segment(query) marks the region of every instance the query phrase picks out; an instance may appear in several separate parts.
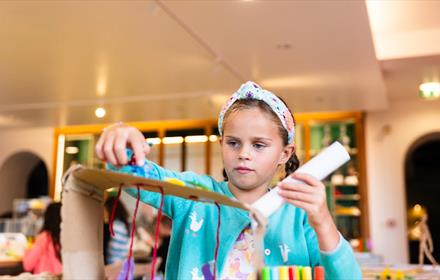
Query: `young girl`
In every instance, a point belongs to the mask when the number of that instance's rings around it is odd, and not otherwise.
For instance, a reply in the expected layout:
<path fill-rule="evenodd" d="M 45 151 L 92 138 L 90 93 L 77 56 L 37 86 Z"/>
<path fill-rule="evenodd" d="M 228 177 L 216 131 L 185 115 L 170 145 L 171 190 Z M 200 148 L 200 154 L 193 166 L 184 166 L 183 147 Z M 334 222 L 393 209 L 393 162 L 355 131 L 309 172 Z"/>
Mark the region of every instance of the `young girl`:
<path fill-rule="evenodd" d="M 218 182 L 206 175 L 202 176 L 191 172 L 179 173 L 167 170 L 149 161 L 145 162 L 145 155 L 150 151 L 142 134 L 134 128 L 121 124 L 116 124 L 105 129 L 96 146 L 97 156 L 113 165 L 123 165 L 127 163 L 126 146 L 131 147 L 136 157 L 137 164 L 147 169 L 149 178 L 161 180 L 167 176 L 208 186 L 211 190 L 236 199 L 247 204 L 252 204 L 272 188 L 270 184 L 279 166 L 285 166 L 286 174 L 304 182 L 304 184 L 278 183 L 280 195 L 288 202 L 269 218 L 267 231 L 264 240 L 264 261 L 267 266 L 295 265 L 304 266 L 324 266 L 327 279 L 361 279 L 361 273 L 350 246 L 337 230 L 326 204 L 325 186 L 318 180 L 306 174 L 293 173 L 298 167 L 294 143 L 295 128 L 293 116 L 285 104 L 275 95 L 252 82 L 246 82 L 231 96 L 219 115 L 218 126 L 221 137 L 220 142 L 225 174 L 228 181 Z M 218 212 L 215 205 L 195 202 L 172 196 L 165 196 L 163 212 L 173 219 L 173 226 L 166 272 L 167 279 L 208 279 L 212 276 L 211 265 L 214 259 L 214 254 Z M 251 262 L 254 250 L 249 214 L 243 210 L 221 206 L 221 216 L 222 224 L 220 230 L 220 246 L 217 259 L 217 274 L 223 279 L 247 279 L 252 275 L 253 269 Z M 142 191 L 140 196 L 142 201 L 158 207 L 160 203 L 160 194 Z M 129 194 L 136 196 L 136 189 L 129 189 Z"/>
<path fill-rule="evenodd" d="M 51 203 L 46 209 L 44 216 L 44 224 L 40 233 L 37 237 L 31 249 L 26 252 L 23 258 L 23 264 L 24 270 L 38 274 L 44 272 L 48 272 L 54 274 L 61 274 L 62 272 L 61 256 L 60 233 L 61 213 L 60 215 L 61 203 Z"/>

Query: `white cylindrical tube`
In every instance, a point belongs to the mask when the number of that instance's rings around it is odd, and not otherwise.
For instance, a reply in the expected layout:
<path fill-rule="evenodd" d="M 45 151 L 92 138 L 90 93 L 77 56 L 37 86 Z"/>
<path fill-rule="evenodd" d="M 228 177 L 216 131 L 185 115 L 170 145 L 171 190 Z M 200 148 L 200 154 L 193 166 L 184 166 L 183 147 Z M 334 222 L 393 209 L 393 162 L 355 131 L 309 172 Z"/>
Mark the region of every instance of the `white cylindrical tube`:
<path fill-rule="evenodd" d="M 339 142 L 335 142 L 326 148 L 309 161 L 296 170 L 297 172 L 311 175 L 320 180 L 324 179 L 327 176 L 349 160 L 350 156 L 344 147 Z M 268 217 L 281 207 L 285 201 L 278 193 L 278 188 L 274 188 L 274 189 L 262 197 L 252 204 L 252 208 L 253 208 L 259 211 L 266 217 Z M 290 177 L 286 177 L 282 182 L 294 182 L 303 183 Z"/>

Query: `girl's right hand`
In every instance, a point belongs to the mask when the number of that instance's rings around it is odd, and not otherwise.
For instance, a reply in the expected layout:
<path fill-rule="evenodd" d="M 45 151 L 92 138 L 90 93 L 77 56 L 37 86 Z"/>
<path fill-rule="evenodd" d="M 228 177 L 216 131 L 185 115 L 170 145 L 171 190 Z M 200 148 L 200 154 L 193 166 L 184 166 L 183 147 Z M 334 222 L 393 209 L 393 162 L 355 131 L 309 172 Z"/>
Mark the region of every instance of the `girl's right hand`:
<path fill-rule="evenodd" d="M 143 135 L 137 128 L 121 123 L 117 123 L 109 126 L 104 129 L 95 147 L 95 151 L 99 159 L 110 163 L 116 166 L 126 165 L 128 161 L 126 152 L 126 148 L 131 148 L 136 158 L 136 165 L 143 166 L 146 154 L 150 153 L 150 148 Z"/>

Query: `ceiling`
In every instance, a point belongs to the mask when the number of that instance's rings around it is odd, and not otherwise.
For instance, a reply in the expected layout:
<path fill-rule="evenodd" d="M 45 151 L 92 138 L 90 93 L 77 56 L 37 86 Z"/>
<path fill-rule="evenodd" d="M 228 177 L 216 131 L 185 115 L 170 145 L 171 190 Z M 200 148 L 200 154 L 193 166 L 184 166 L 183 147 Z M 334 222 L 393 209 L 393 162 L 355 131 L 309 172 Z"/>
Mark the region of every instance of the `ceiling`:
<path fill-rule="evenodd" d="M 231 93 L 247 80 L 253 80 L 282 97 L 295 112 L 356 110 L 371 111 L 387 109 L 393 99 L 417 99 L 417 87 L 422 80 L 437 79 L 440 68 L 440 1 L 266 1 L 248 0 L 226 1 L 152 1 L 0 1 L 0 128 L 39 126 L 57 126 L 124 121 L 215 118 L 222 104 Z M 93 115 L 97 106 L 104 106 L 108 113 L 102 120 Z"/>

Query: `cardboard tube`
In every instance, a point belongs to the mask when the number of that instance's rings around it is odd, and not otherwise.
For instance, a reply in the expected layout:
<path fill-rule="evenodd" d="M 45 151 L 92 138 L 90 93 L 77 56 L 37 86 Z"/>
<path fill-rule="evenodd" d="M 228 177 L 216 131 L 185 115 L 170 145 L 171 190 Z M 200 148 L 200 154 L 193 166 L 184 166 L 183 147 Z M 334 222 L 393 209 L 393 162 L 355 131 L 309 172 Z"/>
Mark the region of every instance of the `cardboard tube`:
<path fill-rule="evenodd" d="M 103 192 L 91 187 L 75 178 L 70 174 L 66 179 L 63 185 L 61 216 L 62 217 L 61 230 L 62 263 L 63 265 L 63 279 L 75 280 L 92 279 L 105 279 L 104 268 L 103 241 L 103 200 L 104 196 Z"/>
<path fill-rule="evenodd" d="M 297 172 L 301 173 L 305 173 L 313 176 L 319 180 L 323 179 L 350 159 L 349 155 L 343 146 L 338 142 L 334 142 L 333 144 L 326 148 L 313 158 L 298 169 Z M 283 198 L 278 193 L 278 188 L 275 188 L 252 204 L 252 208 L 256 209 L 266 217 L 268 217 L 280 208 L 285 202 Z M 286 177 L 282 182 L 290 182 L 303 183 L 290 177 Z"/>

